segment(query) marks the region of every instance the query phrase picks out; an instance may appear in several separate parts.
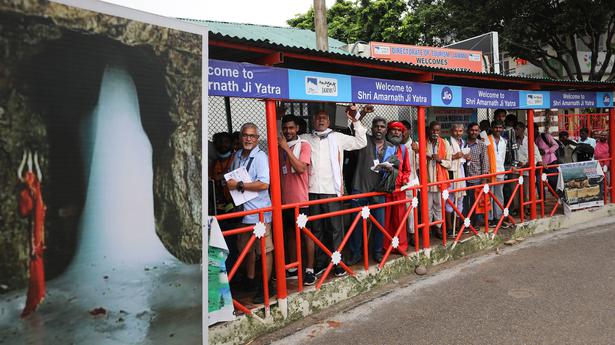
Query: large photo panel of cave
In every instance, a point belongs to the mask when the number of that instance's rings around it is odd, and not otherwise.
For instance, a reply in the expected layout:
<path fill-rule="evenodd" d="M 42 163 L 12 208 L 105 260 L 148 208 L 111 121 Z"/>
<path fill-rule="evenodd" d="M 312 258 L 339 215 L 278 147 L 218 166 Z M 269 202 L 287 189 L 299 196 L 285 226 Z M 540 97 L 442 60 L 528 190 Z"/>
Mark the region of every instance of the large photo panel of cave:
<path fill-rule="evenodd" d="M 152 15 L 93 0 L 57 2 L 21 0 L 0 2 L 0 182 L 0 344 L 196 344 L 202 340 L 202 148 L 204 47 L 207 29 L 178 20 Z"/>

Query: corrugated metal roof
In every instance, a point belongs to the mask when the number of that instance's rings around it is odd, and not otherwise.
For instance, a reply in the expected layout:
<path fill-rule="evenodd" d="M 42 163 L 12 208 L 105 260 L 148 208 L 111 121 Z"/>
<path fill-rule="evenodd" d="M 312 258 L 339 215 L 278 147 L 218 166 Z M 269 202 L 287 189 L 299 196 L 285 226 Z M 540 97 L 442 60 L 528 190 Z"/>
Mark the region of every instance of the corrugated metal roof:
<path fill-rule="evenodd" d="M 223 22 L 203 20 L 193 20 L 187 19 L 185 20 L 197 24 L 207 25 L 211 32 L 225 36 L 256 41 L 262 41 L 274 44 L 290 47 L 316 50 L 316 41 L 315 32 L 310 30 L 293 28 L 252 24 Z M 329 51 L 335 53 L 345 55 L 349 55 L 350 53 L 340 48 L 346 44 L 345 43 L 333 38 L 329 37 Z"/>
<path fill-rule="evenodd" d="M 503 81 L 510 80 L 516 80 L 528 82 L 547 82 L 557 84 L 567 84 L 579 86 L 583 85 L 586 86 L 593 85 L 601 87 L 610 86 L 615 85 L 615 81 L 583 81 L 564 79 L 559 79 L 541 78 L 525 76 L 505 75 L 488 72 L 476 72 L 457 69 L 448 69 L 414 64 L 407 62 L 399 62 L 382 60 L 370 57 L 366 57 L 350 54 L 343 50 L 341 54 L 337 51 L 332 51 L 326 52 L 318 50 L 314 47 L 305 47 L 289 46 L 271 41 L 266 39 L 254 39 L 227 35 L 221 32 L 216 32 L 212 30 L 210 38 L 216 38 L 233 42 L 240 42 L 263 48 L 278 49 L 284 51 L 291 51 L 318 56 L 335 57 L 347 60 L 356 61 L 367 62 L 379 65 L 403 67 L 417 71 L 436 72 L 447 74 L 454 73 L 470 77 L 477 76 L 492 77 Z"/>
<path fill-rule="evenodd" d="M 241 42 L 260 47 L 299 52 L 317 56 L 324 56 L 371 63 L 378 65 L 385 65 L 409 68 L 416 71 L 435 72 L 446 74 L 454 73 L 471 77 L 490 77 L 505 81 L 544 82 L 558 84 L 565 84 L 577 86 L 587 86 L 594 85 L 598 87 L 610 87 L 615 85 L 615 81 L 584 81 L 561 79 L 540 78 L 524 76 L 504 75 L 487 72 L 476 72 L 457 69 L 449 69 L 413 64 L 414 63 L 389 61 L 354 55 L 340 48 L 346 44 L 329 36 L 329 52 L 316 50 L 315 35 L 314 31 L 293 28 L 239 23 L 233 23 L 214 21 L 183 19 L 193 23 L 207 25 L 210 31 L 211 37 L 233 42 Z"/>

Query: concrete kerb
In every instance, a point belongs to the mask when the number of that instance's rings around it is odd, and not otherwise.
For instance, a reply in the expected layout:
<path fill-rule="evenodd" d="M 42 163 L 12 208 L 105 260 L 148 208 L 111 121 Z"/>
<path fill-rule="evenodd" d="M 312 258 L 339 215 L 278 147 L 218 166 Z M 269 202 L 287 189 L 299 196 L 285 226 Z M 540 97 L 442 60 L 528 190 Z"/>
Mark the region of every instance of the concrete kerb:
<path fill-rule="evenodd" d="M 446 248 L 440 246 L 434 247 L 428 257 L 421 252 L 412 254 L 392 260 L 386 263 L 380 272 L 375 265 L 370 267 L 368 271 L 361 269 L 355 270 L 355 277 L 348 276 L 343 278 L 335 279 L 324 284 L 317 290 L 313 287 L 306 287 L 303 292 L 289 294 L 287 299 L 288 307 L 288 318 L 284 318 L 276 303 L 271 304 L 271 315 L 265 319 L 263 307 L 252 310 L 259 318 L 240 316 L 234 321 L 215 325 L 209 328 L 209 344 L 243 344 L 263 334 L 271 332 L 340 302 L 371 290 L 375 287 L 389 283 L 405 275 L 412 274 L 417 265 L 433 266 L 461 258 L 488 249 L 500 246 L 504 240 L 504 235 L 500 234 L 493 239 L 489 236 L 475 236 L 464 242 L 460 242 L 453 248 L 450 242 Z M 517 225 L 514 231 L 505 237 L 512 239 L 520 239 L 546 232 L 553 231 L 582 224 L 594 220 L 615 215 L 615 204 L 610 204 L 601 208 L 579 211 L 569 216 L 560 215 L 526 222 Z"/>

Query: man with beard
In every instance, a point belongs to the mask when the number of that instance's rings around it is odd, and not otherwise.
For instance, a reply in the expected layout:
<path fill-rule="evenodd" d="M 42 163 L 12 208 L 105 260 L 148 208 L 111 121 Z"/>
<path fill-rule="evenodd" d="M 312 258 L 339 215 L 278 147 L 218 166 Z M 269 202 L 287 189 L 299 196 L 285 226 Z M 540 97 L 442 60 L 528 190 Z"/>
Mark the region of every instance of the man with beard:
<path fill-rule="evenodd" d="M 403 142 L 403 138 L 406 128 L 402 123 L 397 122 L 390 122 L 387 127 L 387 140 L 395 146 L 395 153 L 400 163 L 397 177 L 395 183 L 395 191 L 387 195 L 386 202 L 392 202 L 406 199 L 406 195 L 405 191 L 398 191 L 402 186 L 408 183 L 410 171 L 409 151 Z M 393 238 L 397 229 L 403 223 L 406 210 L 406 204 L 399 204 L 386 207 L 386 230 Z M 406 226 L 404 226 L 398 237 L 397 251 L 401 253 L 406 251 L 408 247 L 407 234 Z M 391 244 L 387 237 L 384 240 L 384 249 L 388 248 Z"/>
<path fill-rule="evenodd" d="M 346 110 L 346 116 L 353 122 L 354 132 L 354 137 L 333 131 L 329 128 L 330 118 L 326 111 L 322 110 L 317 112 L 313 117 L 314 132 L 299 136 L 311 145 L 311 160 L 309 176 L 309 200 L 319 200 L 336 197 L 343 195 L 343 173 L 344 151 L 351 151 L 361 149 L 367 145 L 366 129 L 357 118 L 357 109 L 354 105 Z M 325 236 L 331 236 L 332 251 L 337 251 L 343 239 L 344 234 L 342 217 L 338 216 L 312 221 L 311 229 L 316 238 L 323 243 L 327 243 Z M 323 214 L 342 210 L 342 201 L 334 201 L 310 206 L 310 215 Z M 327 263 L 332 259 L 326 257 L 320 248 L 316 248 L 315 258 L 317 275 L 324 271 Z M 347 273 L 340 265 L 336 265 L 334 269 L 335 276 L 343 276 Z"/>
<path fill-rule="evenodd" d="M 451 134 L 450 141 L 451 153 L 452 155 L 450 165 L 451 165 L 450 170 L 452 179 L 460 179 L 465 177 L 465 163 L 470 157 L 469 153 L 464 155 L 465 142 L 462 138 L 464 130 L 464 125 L 460 123 L 456 123 L 451 126 Z M 460 225 L 460 221 L 453 222 L 453 218 L 457 219 L 457 215 L 449 204 L 447 202 L 445 206 L 447 224 L 447 228 L 450 235 L 454 234 L 454 225 L 456 227 Z M 466 191 L 460 191 L 449 194 L 449 199 L 461 213 L 463 211 L 463 202 Z M 453 184 L 452 189 L 461 189 L 466 187 L 465 181 L 458 181 Z"/>
<path fill-rule="evenodd" d="M 391 173 L 393 169 L 398 169 L 393 167 L 387 168 L 385 166 L 386 171 L 374 171 L 372 168 L 377 160 L 378 163 L 390 161 L 395 154 L 396 148 L 385 140 L 386 130 L 386 120 L 381 117 L 376 117 L 372 120 L 371 135 L 367 135 L 367 146 L 357 151 L 356 162 L 356 168 L 352 183 L 352 194 L 362 194 L 376 191 L 385 174 Z M 352 257 L 349 261 L 350 266 L 356 264 L 362 260 L 363 246 L 363 234 L 358 227 L 351 235 L 349 244 L 352 253 Z M 372 253 L 373 259 L 377 262 L 381 262 L 383 255 L 382 251 L 383 245 L 383 235 L 377 227 L 372 225 Z M 376 205 L 385 202 L 384 196 L 378 196 L 376 197 L 353 199 L 352 206 L 357 207 L 369 205 Z M 382 207 L 371 209 L 371 213 L 381 226 L 385 226 L 385 209 Z"/>
<path fill-rule="evenodd" d="M 292 115 L 284 115 L 282 119 L 282 135 L 278 138 L 280 150 L 280 170 L 282 198 L 283 205 L 308 201 L 308 169 L 311 162 L 311 147 L 307 142 L 299 138 L 298 134 L 300 130 L 298 117 Z M 285 242 L 290 262 L 295 262 L 297 258 L 296 237 L 296 227 L 295 208 L 282 210 L 284 227 L 287 236 Z M 305 235 L 304 241 L 306 249 L 306 267 L 303 284 L 308 286 L 315 284 L 316 280 L 314 269 L 314 243 Z M 297 268 L 287 269 L 286 277 L 292 279 L 297 277 Z M 307 206 L 299 209 L 299 214 L 309 214 Z"/>
<path fill-rule="evenodd" d="M 448 171 L 451 167 L 451 163 L 452 155 L 450 146 L 448 142 L 440 137 L 441 125 L 436 121 L 432 121 L 429 126 L 429 138 L 426 149 L 427 155 L 428 179 L 428 183 L 439 182 L 443 183 L 429 187 L 428 194 L 429 223 L 442 220 L 442 207 L 441 192 L 449 188 L 450 183 L 444 181 L 449 180 L 449 176 Z M 436 224 L 436 237 L 442 238 L 441 224 Z"/>
<path fill-rule="evenodd" d="M 400 122 L 404 125 L 406 130 L 403 136 L 403 142 L 408 150 L 409 156 L 410 168 L 409 185 L 414 186 L 419 184 L 418 175 L 418 150 L 419 152 L 418 142 L 412 139 L 411 132 L 412 127 L 409 121 L 404 120 Z M 409 244 L 415 247 L 414 238 L 415 229 L 414 226 L 414 212 L 410 212 L 407 221 L 407 228 Z M 414 190 L 410 189 L 406 189 L 406 197 L 408 200 L 412 200 L 414 196 Z M 410 208 L 411 203 L 407 203 L 406 206 Z"/>

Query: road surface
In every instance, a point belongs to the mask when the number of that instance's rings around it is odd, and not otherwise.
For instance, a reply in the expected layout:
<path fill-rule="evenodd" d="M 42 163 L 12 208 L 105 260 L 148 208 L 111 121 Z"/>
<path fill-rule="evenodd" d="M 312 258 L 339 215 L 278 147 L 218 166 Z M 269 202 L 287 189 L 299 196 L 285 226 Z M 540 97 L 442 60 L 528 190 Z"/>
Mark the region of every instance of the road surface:
<path fill-rule="evenodd" d="M 333 310 L 301 320 L 277 332 L 256 340 L 253 344 L 275 343 L 282 344 L 470 344 L 615 344 L 615 219 L 602 219 L 582 226 L 532 237 L 518 244 L 472 258 L 455 262 L 448 267 L 430 268 L 427 275 L 422 277 L 413 276 L 375 291 L 369 296 L 355 299 L 339 305 Z"/>

